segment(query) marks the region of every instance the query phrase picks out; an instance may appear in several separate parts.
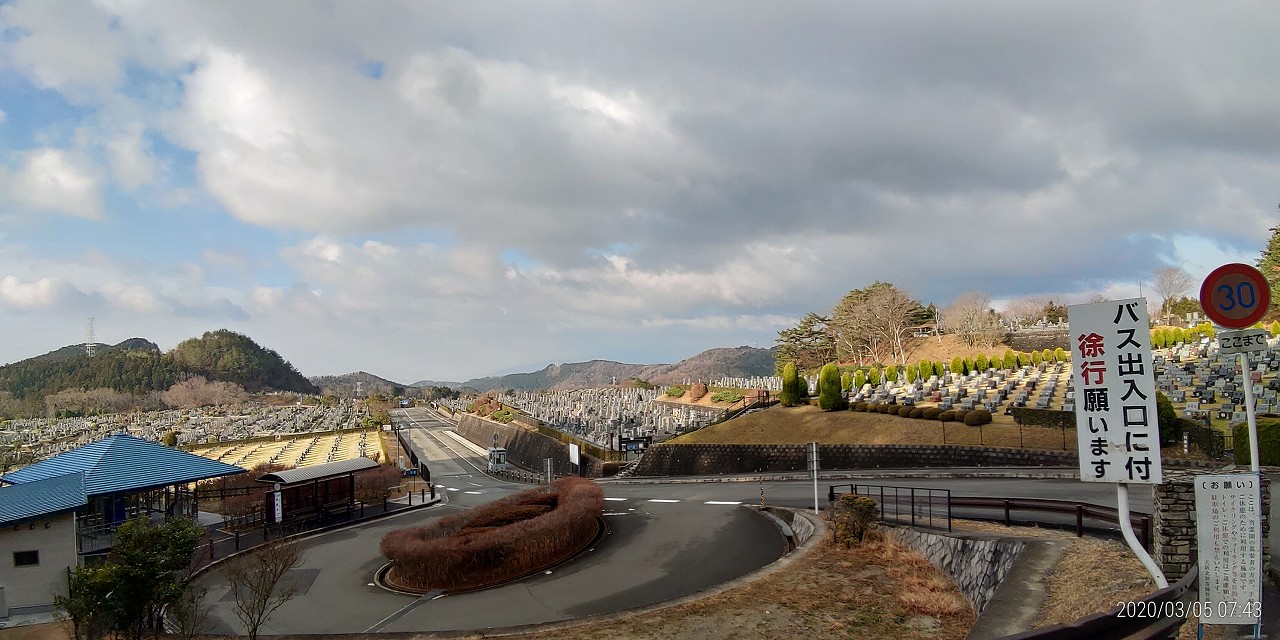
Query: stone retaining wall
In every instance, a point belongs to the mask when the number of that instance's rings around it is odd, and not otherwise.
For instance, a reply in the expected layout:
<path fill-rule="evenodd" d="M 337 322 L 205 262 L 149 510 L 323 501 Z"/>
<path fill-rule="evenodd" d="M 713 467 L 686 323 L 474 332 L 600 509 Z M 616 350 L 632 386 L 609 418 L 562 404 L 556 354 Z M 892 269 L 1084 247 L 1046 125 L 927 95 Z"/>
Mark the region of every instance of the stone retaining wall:
<path fill-rule="evenodd" d="M 494 433 L 498 435 L 497 446 L 506 448 L 508 460 L 516 465 L 538 472 L 542 471 L 545 458 L 553 459 L 554 471 L 559 475 L 570 475 L 572 471 L 567 445 L 553 438 L 517 425 L 501 423 L 471 414 L 459 414 L 457 433 L 477 445 L 486 448 L 494 445 Z M 583 474 L 588 477 L 601 477 L 603 470 L 603 462 L 580 451 L 580 458 Z"/>
<path fill-rule="evenodd" d="M 1078 466 L 1075 452 L 951 445 L 819 445 L 822 469 L 856 469 L 990 466 Z M 794 471 L 806 470 L 806 445 L 704 444 L 673 444 L 661 443 L 648 448 L 631 476 L 672 476 Z"/>
<path fill-rule="evenodd" d="M 1153 520 L 1154 538 L 1152 557 L 1164 573 L 1168 581 L 1172 583 L 1182 578 L 1194 564 L 1197 550 L 1194 478 L 1204 472 L 1182 471 L 1173 471 L 1166 469 L 1163 474 L 1164 483 L 1155 487 Z M 1268 566 L 1270 562 L 1269 527 L 1270 499 L 1270 482 L 1265 470 L 1261 475 L 1261 527 L 1263 543 L 1263 567 Z"/>
<path fill-rule="evenodd" d="M 973 607 L 975 612 L 981 613 L 1025 546 L 1025 542 L 976 533 L 945 533 L 881 524 L 885 534 L 923 555 L 936 567 L 950 576 Z"/>

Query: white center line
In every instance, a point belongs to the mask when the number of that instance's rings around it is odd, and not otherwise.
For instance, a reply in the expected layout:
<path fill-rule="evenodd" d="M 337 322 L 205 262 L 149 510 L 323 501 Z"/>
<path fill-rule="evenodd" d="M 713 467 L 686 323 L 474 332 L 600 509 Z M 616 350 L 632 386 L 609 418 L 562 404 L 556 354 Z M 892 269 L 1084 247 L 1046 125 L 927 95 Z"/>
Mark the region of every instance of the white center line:
<path fill-rule="evenodd" d="M 706 501 L 705 504 L 712 505 L 740 505 L 743 503 L 740 501 Z"/>
<path fill-rule="evenodd" d="M 628 498 L 614 497 L 605 497 L 604 499 L 607 501 L 626 501 L 627 499 Z"/>
<path fill-rule="evenodd" d="M 649 502 L 660 503 L 677 503 L 681 500 L 670 499 L 650 499 Z"/>

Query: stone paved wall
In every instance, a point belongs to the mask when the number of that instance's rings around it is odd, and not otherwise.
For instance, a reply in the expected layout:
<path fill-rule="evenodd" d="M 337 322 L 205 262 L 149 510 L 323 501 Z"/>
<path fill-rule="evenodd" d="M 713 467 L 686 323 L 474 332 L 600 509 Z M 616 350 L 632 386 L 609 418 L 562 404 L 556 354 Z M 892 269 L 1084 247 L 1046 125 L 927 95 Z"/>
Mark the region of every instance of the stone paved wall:
<path fill-rule="evenodd" d="M 915 468 L 924 467 L 996 466 L 1077 466 L 1075 452 L 1051 451 L 955 445 L 820 445 L 820 456 L 823 469 Z M 806 445 L 752 445 L 664 444 L 650 446 L 631 476 L 671 476 L 793 471 L 806 470 Z"/>
<path fill-rule="evenodd" d="M 457 433 L 479 446 L 487 448 L 493 445 L 493 434 L 498 433 L 498 446 L 506 448 L 508 460 L 516 465 L 538 472 L 542 471 L 544 458 L 552 458 L 555 472 L 560 475 L 571 474 L 568 446 L 553 438 L 515 424 L 505 424 L 470 414 L 459 414 Z M 580 460 L 586 477 L 600 477 L 603 471 L 603 462 L 580 451 Z"/>
<path fill-rule="evenodd" d="M 1195 562 L 1197 544 L 1194 481 L 1195 476 L 1207 472 L 1201 471 L 1176 471 L 1165 469 L 1164 482 L 1155 488 L 1153 521 L 1154 537 L 1152 556 L 1171 584 L 1180 579 L 1188 572 Z M 1269 479 L 1265 471 L 1262 475 L 1261 508 L 1261 522 L 1263 542 L 1263 567 L 1270 564 L 1269 517 L 1271 503 Z"/>
<path fill-rule="evenodd" d="M 981 613 L 1025 546 L 1025 542 L 981 534 L 951 534 L 887 525 L 882 525 L 886 534 L 925 556 L 933 565 L 950 576 L 960 589 L 977 613 Z"/>

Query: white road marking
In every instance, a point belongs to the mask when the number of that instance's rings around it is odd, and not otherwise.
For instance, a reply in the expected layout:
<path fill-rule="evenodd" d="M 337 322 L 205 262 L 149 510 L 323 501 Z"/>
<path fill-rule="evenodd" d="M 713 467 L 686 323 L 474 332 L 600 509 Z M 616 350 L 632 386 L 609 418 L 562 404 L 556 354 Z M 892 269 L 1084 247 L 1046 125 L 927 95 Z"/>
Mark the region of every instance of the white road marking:
<path fill-rule="evenodd" d="M 627 499 L 628 498 L 614 497 L 605 497 L 604 500 L 609 501 L 626 501 Z"/>
<path fill-rule="evenodd" d="M 740 505 L 743 503 L 740 501 L 707 501 L 703 504 L 714 505 Z"/>
<path fill-rule="evenodd" d="M 446 487 L 447 491 L 451 491 L 455 492 L 460 490 L 459 489 L 450 487 Z"/>
<path fill-rule="evenodd" d="M 464 494 L 480 495 L 483 493 L 479 491 L 465 491 Z"/>
<path fill-rule="evenodd" d="M 650 499 L 649 502 L 660 503 L 677 503 L 681 500 L 670 499 Z"/>

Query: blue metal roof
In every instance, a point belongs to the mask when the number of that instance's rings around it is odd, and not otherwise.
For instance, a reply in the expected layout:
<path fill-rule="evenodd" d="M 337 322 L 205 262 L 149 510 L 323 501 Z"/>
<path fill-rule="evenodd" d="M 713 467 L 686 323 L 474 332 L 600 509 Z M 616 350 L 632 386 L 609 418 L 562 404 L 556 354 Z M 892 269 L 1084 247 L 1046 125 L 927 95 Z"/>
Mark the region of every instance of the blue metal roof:
<path fill-rule="evenodd" d="M 199 456 L 125 434 L 113 434 L 103 439 L 28 466 L 1 477 L 0 481 L 20 485 L 77 472 L 82 472 L 85 495 L 89 496 L 131 492 L 247 472 L 242 468 Z"/>
<path fill-rule="evenodd" d="M 0 526 L 6 525 L 74 510 L 85 505 L 88 499 L 84 486 L 84 474 L 79 472 L 74 472 L 63 475 L 6 487 L 0 487 Z"/>

